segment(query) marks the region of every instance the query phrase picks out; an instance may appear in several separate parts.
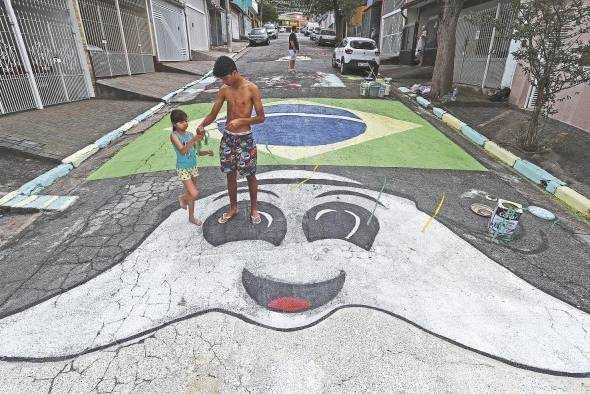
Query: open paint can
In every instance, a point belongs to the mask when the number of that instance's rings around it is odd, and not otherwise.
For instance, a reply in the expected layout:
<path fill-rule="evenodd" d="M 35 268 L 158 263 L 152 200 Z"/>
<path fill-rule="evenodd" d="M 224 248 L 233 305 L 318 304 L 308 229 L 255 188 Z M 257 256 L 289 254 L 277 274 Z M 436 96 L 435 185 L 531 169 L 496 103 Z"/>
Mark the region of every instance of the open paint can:
<path fill-rule="evenodd" d="M 488 227 L 490 234 L 495 238 L 506 240 L 512 240 L 516 233 L 519 220 L 523 212 L 523 208 L 520 204 L 502 199 L 498 199 L 498 203 L 490 219 Z"/>

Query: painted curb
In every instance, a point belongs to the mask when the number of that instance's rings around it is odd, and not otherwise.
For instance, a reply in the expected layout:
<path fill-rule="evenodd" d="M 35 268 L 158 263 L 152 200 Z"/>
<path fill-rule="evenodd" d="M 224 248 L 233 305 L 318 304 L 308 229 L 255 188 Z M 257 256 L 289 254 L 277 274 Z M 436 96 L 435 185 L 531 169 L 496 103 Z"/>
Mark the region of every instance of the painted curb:
<path fill-rule="evenodd" d="M 487 138 L 476 131 L 469 126 L 466 125 L 461 128 L 461 133 L 468 139 L 475 144 L 480 146 L 483 147 L 484 145 L 488 140 Z"/>
<path fill-rule="evenodd" d="M 130 121 L 125 123 L 125 124 L 121 126 L 116 130 L 120 130 L 124 132 L 129 130 L 137 125 L 139 123 L 135 118 Z"/>
<path fill-rule="evenodd" d="M 65 158 L 62 161 L 63 164 L 73 164 L 74 168 L 78 167 L 81 163 L 90 157 L 94 154 L 100 149 L 99 146 L 93 143 Z"/>
<path fill-rule="evenodd" d="M 556 190 L 554 195 L 561 201 L 586 217 L 590 219 L 590 199 L 589 199 L 572 189 L 566 186 L 559 186 Z"/>
<path fill-rule="evenodd" d="M 540 186 L 544 187 L 546 191 L 552 194 L 561 201 L 577 212 L 582 214 L 585 218 L 590 219 L 590 199 L 577 192 L 569 187 L 565 183 L 542 168 L 526 160 L 522 159 L 488 139 L 460 120 L 452 115 L 442 108 L 434 107 L 432 109 L 434 115 L 446 124 L 458 131 L 471 142 L 483 147 L 488 153 L 513 168 L 516 172 Z M 398 87 L 398 91 L 412 98 L 416 97 L 409 88 L 403 87 Z M 424 103 L 432 104 L 427 100 L 417 96 L 416 100 L 421 106 L 425 107 Z"/>
<path fill-rule="evenodd" d="M 25 195 L 30 195 L 34 193 L 37 193 L 42 190 L 49 186 L 59 179 L 67 175 L 73 168 L 73 164 L 62 164 L 40 175 L 36 178 L 26 183 L 20 187 L 19 192 Z"/>
<path fill-rule="evenodd" d="M 448 113 L 445 113 L 442 117 L 443 122 L 457 131 L 461 131 L 461 128 L 466 125 L 466 124 L 457 118 L 452 115 Z"/>
<path fill-rule="evenodd" d="M 14 191 L 10 192 L 1 198 L 0 199 L 0 206 L 1 206 L 8 202 L 19 194 L 19 192 L 17 191 Z"/>
<path fill-rule="evenodd" d="M 559 186 L 564 186 L 566 183 L 557 178 L 538 166 L 526 160 L 520 159 L 515 161 L 513 168 L 519 173 L 536 184 L 545 187 L 547 191 L 554 193 L 556 188 Z M 551 188 L 549 188 L 549 182 L 551 182 Z"/>
<path fill-rule="evenodd" d="M 440 119 L 442 119 L 443 115 L 447 113 L 444 109 L 436 107 L 434 107 L 433 110 L 434 115 Z"/>
<path fill-rule="evenodd" d="M 104 149 L 119 138 L 124 134 L 124 130 L 120 129 L 116 129 L 103 136 L 97 140 L 96 140 L 94 144 L 98 146 L 100 149 Z"/>
<path fill-rule="evenodd" d="M 428 108 L 431 104 L 431 102 L 420 96 L 419 95 L 416 99 L 416 100 L 418 103 L 420 105 L 425 108 Z"/>
<path fill-rule="evenodd" d="M 520 159 L 520 158 L 515 155 L 509 151 L 501 147 L 492 141 L 488 140 L 484 145 L 484 149 L 497 158 L 502 162 L 513 168 L 515 162 Z"/>

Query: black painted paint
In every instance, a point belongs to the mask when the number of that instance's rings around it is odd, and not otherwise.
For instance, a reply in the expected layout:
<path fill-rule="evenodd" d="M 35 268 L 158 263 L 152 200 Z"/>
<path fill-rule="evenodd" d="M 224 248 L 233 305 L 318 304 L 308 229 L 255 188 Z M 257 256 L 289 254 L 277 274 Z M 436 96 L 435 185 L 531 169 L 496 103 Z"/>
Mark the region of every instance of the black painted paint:
<path fill-rule="evenodd" d="M 285 217 L 281 210 L 272 204 L 262 201 L 258 201 L 257 206 L 259 211 L 266 213 L 272 216 L 272 222 L 269 227 L 269 220 L 261 213 L 261 223 L 256 225 L 251 224 L 249 216 L 249 201 L 239 201 L 238 206 L 240 212 L 234 217 L 224 224 L 219 224 L 217 219 L 229 210 L 229 205 L 224 206 L 208 217 L 203 224 L 203 235 L 207 242 L 216 247 L 229 242 L 248 240 L 259 240 L 266 241 L 276 246 L 281 244 L 287 232 L 287 222 Z"/>
<path fill-rule="evenodd" d="M 368 225 L 367 223 L 371 213 L 364 208 L 353 204 L 336 201 L 332 201 L 315 206 L 306 212 L 302 221 L 303 230 L 308 241 L 312 242 L 317 240 L 328 239 L 341 239 L 352 243 L 366 250 L 370 250 L 377 234 L 379 231 L 379 223 L 375 216 Z M 356 214 L 360 220 L 359 226 L 357 230 L 353 235 L 349 236 L 354 228 L 356 221 L 355 217 L 351 213 Z M 316 216 L 321 210 L 335 210 L 324 214 L 316 220 Z"/>

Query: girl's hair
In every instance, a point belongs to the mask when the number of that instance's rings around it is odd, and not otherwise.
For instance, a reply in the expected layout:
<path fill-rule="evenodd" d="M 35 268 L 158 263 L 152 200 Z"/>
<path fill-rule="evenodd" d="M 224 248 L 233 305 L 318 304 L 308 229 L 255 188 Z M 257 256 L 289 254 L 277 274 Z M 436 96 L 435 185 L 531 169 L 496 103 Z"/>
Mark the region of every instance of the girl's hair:
<path fill-rule="evenodd" d="M 187 115 L 184 111 L 177 109 L 176 109 L 171 112 L 170 117 L 172 123 L 172 127 L 174 131 L 175 129 L 174 124 L 183 121 L 188 120 L 188 116 Z"/>

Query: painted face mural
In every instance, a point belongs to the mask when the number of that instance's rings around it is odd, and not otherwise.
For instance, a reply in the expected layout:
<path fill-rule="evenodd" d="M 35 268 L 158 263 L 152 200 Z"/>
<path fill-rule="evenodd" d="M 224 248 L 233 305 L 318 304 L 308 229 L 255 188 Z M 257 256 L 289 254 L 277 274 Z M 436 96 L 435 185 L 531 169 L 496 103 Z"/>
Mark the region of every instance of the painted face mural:
<path fill-rule="evenodd" d="M 413 201 L 385 192 L 377 202 L 377 193 L 352 180 L 316 172 L 312 179 L 299 187 L 292 187 L 298 179 L 310 177 L 313 173 L 302 171 L 274 171 L 260 174 L 259 208 L 262 216 L 262 224 L 253 227 L 247 220 L 248 201 L 240 201 L 240 215 L 223 226 L 215 220 L 227 207 L 227 195 L 223 192 L 200 199 L 197 205 L 198 215 L 205 220 L 201 229 L 186 223 L 186 211 L 175 211 L 123 262 L 77 288 L 0 321 L 0 358 L 46 358 L 65 357 L 140 338 L 172 322 L 212 311 L 227 313 L 270 329 L 299 330 L 322 321 L 342 307 L 368 307 L 411 322 L 429 332 L 459 345 L 521 367 L 572 374 L 590 372 L 590 316 L 544 293 L 506 270 L 436 220 L 424 234 L 419 230 L 429 216 L 418 210 Z M 247 198 L 246 188 L 241 187 L 240 198 Z"/>

